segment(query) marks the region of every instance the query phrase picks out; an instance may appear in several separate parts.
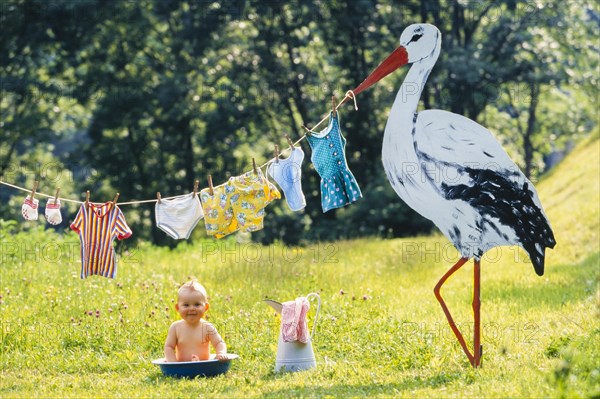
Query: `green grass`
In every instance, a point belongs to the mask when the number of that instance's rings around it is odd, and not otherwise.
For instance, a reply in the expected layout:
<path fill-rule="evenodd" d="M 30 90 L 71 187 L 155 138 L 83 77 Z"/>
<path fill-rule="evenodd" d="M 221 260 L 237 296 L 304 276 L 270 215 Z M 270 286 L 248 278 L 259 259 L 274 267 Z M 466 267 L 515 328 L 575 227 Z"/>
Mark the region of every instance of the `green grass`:
<path fill-rule="evenodd" d="M 72 233 L 63 237 L 40 230 L 8 236 L 9 224 L 0 229 L 2 252 L 0 313 L 2 346 L 0 397 L 270 397 L 598 397 L 600 393 L 600 311 L 598 222 L 600 197 L 598 159 L 600 141 L 596 136 L 581 145 L 537 187 L 557 237 L 557 249 L 548 251 L 546 274 L 538 278 L 522 252 L 510 247 L 488 253 L 482 263 L 482 322 L 484 353 L 482 369 L 473 370 L 456 342 L 431 289 L 458 255 L 441 235 L 384 241 L 367 239 L 315 245 L 304 249 L 236 243 L 230 240 L 183 244 L 173 251 L 141 245 L 123 252 L 116 280 L 93 277 L 80 281 L 78 241 Z M 178 380 L 164 377 L 150 361 L 161 356 L 168 326 L 176 317 L 173 307 L 177 285 L 193 275 L 199 278 L 211 295 L 210 319 L 224 336 L 230 351 L 240 355 L 228 374 L 212 379 Z M 305 373 L 273 374 L 279 318 L 261 300 L 267 297 L 285 301 L 313 291 L 318 291 L 324 302 L 313 343 L 319 367 Z M 468 264 L 444 286 L 444 295 L 465 336 L 470 338 L 472 265 Z"/>

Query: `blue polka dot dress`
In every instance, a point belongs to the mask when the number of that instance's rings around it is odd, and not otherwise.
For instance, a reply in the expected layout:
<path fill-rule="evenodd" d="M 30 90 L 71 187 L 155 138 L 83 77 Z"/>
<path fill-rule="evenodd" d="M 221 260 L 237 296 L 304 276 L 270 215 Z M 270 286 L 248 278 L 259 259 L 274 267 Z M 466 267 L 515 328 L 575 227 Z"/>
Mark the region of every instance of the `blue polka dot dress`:
<path fill-rule="evenodd" d="M 337 117 L 330 114 L 329 124 L 328 127 L 319 133 L 312 133 L 307 136 L 307 140 L 312 150 L 311 160 L 316 170 L 321 177 L 321 198 L 323 213 L 335 208 L 339 208 L 356 201 L 362 197 L 362 194 L 354 176 L 348 168 L 345 156 L 345 151 L 346 139 L 342 136 L 338 120 L 339 112 Z"/>

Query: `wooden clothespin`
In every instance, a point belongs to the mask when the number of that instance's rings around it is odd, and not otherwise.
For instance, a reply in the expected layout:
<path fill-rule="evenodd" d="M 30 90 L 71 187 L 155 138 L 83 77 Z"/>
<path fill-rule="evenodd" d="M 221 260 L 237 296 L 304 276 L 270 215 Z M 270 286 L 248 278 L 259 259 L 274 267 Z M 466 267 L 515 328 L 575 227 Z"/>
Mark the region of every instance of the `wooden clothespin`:
<path fill-rule="evenodd" d="M 275 163 L 279 163 L 279 147 L 276 143 L 274 146 L 275 148 L 274 152 L 275 156 Z"/>
<path fill-rule="evenodd" d="M 295 149 L 293 148 L 295 147 L 293 142 L 287 134 L 284 134 L 284 136 L 286 139 L 289 145 L 291 150 Z"/>
<path fill-rule="evenodd" d="M 58 201 L 58 197 L 60 192 L 60 188 L 61 187 L 57 188 L 56 192 L 55 194 L 54 203 L 55 205 Z"/>
<path fill-rule="evenodd" d="M 212 180 L 212 176 L 210 174 L 207 176 L 209 188 L 209 192 L 211 196 L 214 196 L 213 184 Z"/>
<path fill-rule="evenodd" d="M 160 192 L 155 193 L 157 194 L 157 200 L 158 204 L 159 204 L 163 203 L 161 201 L 161 196 Z"/>
<path fill-rule="evenodd" d="M 39 184 L 39 181 L 36 180 L 34 183 L 34 185 L 30 195 L 30 199 L 33 200 L 34 197 Z"/>
<path fill-rule="evenodd" d="M 116 194 L 112 202 L 114 203 L 112 204 L 116 206 L 118 200 L 120 195 L 120 193 L 116 193 Z"/>
<path fill-rule="evenodd" d="M 254 173 L 258 175 L 258 172 L 255 160 L 256 159 L 252 158 L 252 161 Z"/>
<path fill-rule="evenodd" d="M 90 190 L 86 191 L 86 198 L 85 203 L 86 209 L 90 210 L 89 209 L 89 203 L 90 191 L 88 191 Z"/>
<path fill-rule="evenodd" d="M 199 180 L 196 180 L 194 181 L 193 196 L 196 196 L 197 194 L 199 184 Z"/>
<path fill-rule="evenodd" d="M 332 96 L 332 114 L 334 117 L 337 116 L 337 108 L 336 103 L 337 101 L 335 96 Z"/>

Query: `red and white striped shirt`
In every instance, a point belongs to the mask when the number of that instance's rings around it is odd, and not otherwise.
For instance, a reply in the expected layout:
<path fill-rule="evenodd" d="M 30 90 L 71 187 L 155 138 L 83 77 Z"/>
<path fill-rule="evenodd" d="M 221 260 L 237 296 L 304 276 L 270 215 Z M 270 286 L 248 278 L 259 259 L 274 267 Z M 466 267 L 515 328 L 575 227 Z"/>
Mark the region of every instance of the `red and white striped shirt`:
<path fill-rule="evenodd" d="M 85 278 L 90 275 L 99 275 L 110 278 L 114 278 L 116 274 L 117 264 L 113 242 L 115 238 L 122 240 L 131 236 L 132 232 L 126 222 L 123 214 L 120 209 L 111 202 L 100 205 L 89 204 L 89 209 L 83 204 L 70 227 L 79 234 L 81 245 L 81 257 L 82 265 L 80 278 Z"/>

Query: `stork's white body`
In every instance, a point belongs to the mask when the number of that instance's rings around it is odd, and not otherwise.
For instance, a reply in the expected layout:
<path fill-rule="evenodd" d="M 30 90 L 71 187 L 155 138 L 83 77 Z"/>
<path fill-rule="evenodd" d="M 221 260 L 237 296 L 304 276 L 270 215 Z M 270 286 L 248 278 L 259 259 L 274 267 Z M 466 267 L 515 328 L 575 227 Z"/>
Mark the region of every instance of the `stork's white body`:
<path fill-rule="evenodd" d="M 388 119 L 383 139 L 382 160 L 388 179 L 395 191 L 406 204 L 425 217 L 433 221 L 465 258 L 479 259 L 490 248 L 502 245 L 521 245 L 529 253 L 538 275 L 543 273 L 545 247 L 554 245 L 554 238 L 535 188 L 505 152 L 490 131 L 468 118 L 442 110 L 428 110 L 417 112 L 418 103 L 428 77 L 440 53 L 442 35 L 434 25 L 420 24 L 406 28 L 400 42 L 407 50 L 411 67 L 397 95 Z"/>

